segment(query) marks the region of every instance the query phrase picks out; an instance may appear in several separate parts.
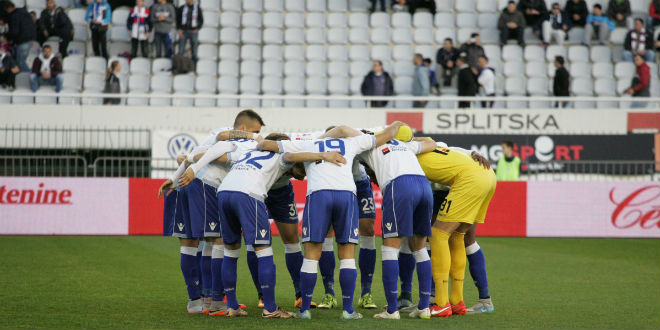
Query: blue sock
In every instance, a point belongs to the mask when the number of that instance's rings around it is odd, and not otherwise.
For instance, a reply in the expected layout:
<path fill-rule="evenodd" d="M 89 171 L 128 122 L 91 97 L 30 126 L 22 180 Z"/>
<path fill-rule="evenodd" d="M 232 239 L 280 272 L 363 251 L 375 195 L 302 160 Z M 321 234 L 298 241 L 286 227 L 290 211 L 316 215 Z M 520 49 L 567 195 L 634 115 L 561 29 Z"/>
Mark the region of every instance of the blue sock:
<path fill-rule="evenodd" d="M 267 311 L 272 312 L 276 311 L 277 306 L 275 302 L 275 293 L 276 271 L 273 260 L 273 252 L 271 247 L 262 250 L 256 251 L 258 260 L 258 274 L 260 285 L 262 291 L 264 303 L 264 307 Z"/>
<path fill-rule="evenodd" d="M 360 247 L 359 252 L 359 264 L 361 283 L 361 296 L 367 293 L 371 293 L 371 287 L 373 279 L 373 275 L 375 268 L 376 259 L 375 238 L 374 236 L 359 236 L 359 243 Z"/>
<path fill-rule="evenodd" d="M 336 262 L 332 242 L 332 238 L 326 238 L 323 244 L 323 249 L 321 257 L 319 261 L 319 266 L 326 294 L 335 295 L 334 286 L 334 271 L 336 266 Z"/>
<path fill-rule="evenodd" d="M 240 254 L 240 249 L 233 250 L 229 250 L 225 249 L 223 261 L 222 266 L 222 279 L 225 292 L 227 299 L 227 303 L 228 307 L 235 310 L 239 308 L 239 307 L 236 295 L 237 267 L 237 261 Z"/>
<path fill-rule="evenodd" d="M 199 264 L 196 256 L 197 252 L 197 247 L 188 247 L 182 246 L 180 250 L 180 265 L 181 269 L 188 292 L 189 300 L 195 300 L 200 298 L 199 273 L 198 274 Z"/>
<path fill-rule="evenodd" d="M 296 294 L 299 294 L 301 292 L 300 287 L 300 273 L 303 262 L 303 257 L 299 243 L 293 243 L 289 244 L 285 244 L 285 262 L 289 273 L 292 280 L 293 284 Z"/>
<path fill-rule="evenodd" d="M 252 246 L 248 244 L 247 249 L 247 262 L 250 273 L 254 284 L 259 296 L 262 297 L 262 292 L 259 284 L 258 275 L 258 261 L 254 250 Z"/>
<path fill-rule="evenodd" d="M 490 298 L 489 292 L 487 275 L 486 270 L 486 264 L 484 255 L 477 242 L 476 242 L 466 248 L 466 252 L 469 263 L 469 269 L 470 273 L 479 292 L 479 298 L 481 299 Z"/>
<path fill-rule="evenodd" d="M 419 282 L 419 298 L 418 309 L 424 309 L 429 307 L 429 301 L 431 293 L 431 287 L 433 282 L 433 278 L 431 262 L 426 247 L 413 253 L 414 258 L 416 262 L 418 282 Z"/>
<path fill-rule="evenodd" d="M 202 262 L 202 253 L 204 245 L 203 241 L 200 241 L 197 248 L 196 253 L 196 262 L 198 278 L 200 288 L 200 292 L 203 297 L 202 287 L 203 289 L 203 276 L 202 269 L 203 269 Z"/>
<path fill-rule="evenodd" d="M 304 259 L 301 269 L 300 276 L 300 285 L 302 297 L 302 304 L 299 312 L 303 312 L 310 309 L 311 302 L 315 285 L 317 281 L 318 263 L 320 261 L 308 259 Z"/>
<path fill-rule="evenodd" d="M 212 297 L 212 272 L 211 257 L 213 244 L 209 242 L 206 242 L 202 251 L 201 261 L 202 295 L 204 297 Z"/>
<path fill-rule="evenodd" d="M 398 262 L 399 249 L 383 245 L 381 246 L 382 256 L 382 278 L 385 295 L 387 302 L 387 312 L 391 314 L 398 310 L 397 302 L 399 269 L 399 260 Z"/>
<path fill-rule="evenodd" d="M 339 279 L 342 292 L 343 310 L 349 313 L 354 313 L 353 305 L 353 301 L 357 278 L 357 270 L 355 266 L 355 259 L 341 259 L 340 262 L 340 266 Z"/>
<path fill-rule="evenodd" d="M 401 291 L 409 293 L 412 292 L 412 283 L 415 265 L 415 261 L 413 255 L 406 251 L 407 252 L 400 251 L 398 258 L 399 270 L 399 275 L 401 282 Z M 410 250 L 406 249 L 402 248 L 402 250 Z"/>
<path fill-rule="evenodd" d="M 224 254 L 224 245 L 213 245 L 212 250 L 211 262 L 212 284 L 212 296 L 214 301 L 222 301 L 225 295 L 224 292 L 224 287 L 222 281 L 222 266 Z"/>

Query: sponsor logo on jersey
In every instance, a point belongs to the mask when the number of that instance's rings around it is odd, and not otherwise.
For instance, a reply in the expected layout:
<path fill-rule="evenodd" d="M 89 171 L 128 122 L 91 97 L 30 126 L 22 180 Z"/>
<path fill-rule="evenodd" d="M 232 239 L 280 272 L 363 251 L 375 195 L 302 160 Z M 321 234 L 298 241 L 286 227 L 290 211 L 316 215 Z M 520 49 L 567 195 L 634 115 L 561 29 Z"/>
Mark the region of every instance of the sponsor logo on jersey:
<path fill-rule="evenodd" d="M 186 155 L 190 153 L 194 148 L 198 146 L 198 141 L 191 135 L 186 133 L 182 133 L 173 136 L 170 138 L 167 144 L 168 153 L 172 159 L 176 159 L 177 156 L 182 154 Z"/>
<path fill-rule="evenodd" d="M 390 153 L 390 149 L 388 147 L 384 147 L 386 148 L 381 149 L 381 151 L 383 155 L 388 155 L 386 154 Z"/>
<path fill-rule="evenodd" d="M 26 204 L 67 205 L 71 205 L 72 191 L 68 189 L 53 189 L 45 187 L 44 183 L 40 183 L 35 189 L 13 189 L 4 185 L 0 187 L 0 204 Z"/>

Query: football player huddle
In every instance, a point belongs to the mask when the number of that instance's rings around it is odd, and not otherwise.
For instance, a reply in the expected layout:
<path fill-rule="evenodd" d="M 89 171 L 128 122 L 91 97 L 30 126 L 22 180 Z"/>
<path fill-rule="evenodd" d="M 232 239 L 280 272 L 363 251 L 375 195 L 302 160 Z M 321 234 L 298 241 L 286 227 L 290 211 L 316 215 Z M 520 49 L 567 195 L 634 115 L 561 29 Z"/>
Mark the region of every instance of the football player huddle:
<path fill-rule="evenodd" d="M 236 300 L 237 266 L 242 239 L 247 248 L 247 264 L 259 296 L 262 318 L 292 318 L 311 319 L 311 308 L 333 308 L 338 305 L 334 290 L 336 260 L 333 239 L 337 244 L 343 319 L 362 319 L 353 304 L 359 266 L 361 290 L 357 308 L 376 309 L 371 290 L 376 261 L 375 224 L 376 213 L 371 182 L 378 184 L 382 193 L 382 236 L 381 255 L 382 279 L 387 305 L 375 318 L 399 319 L 402 311 L 414 318 L 444 317 L 469 313 L 487 313 L 495 311 L 488 290 L 484 256 L 475 239 L 475 226 L 483 222 L 496 185 L 495 175 L 486 159 L 477 153 L 443 144 L 424 137 L 414 137 L 411 128 L 399 121 L 388 126 L 361 130 L 345 126 L 329 127 L 325 132 L 303 133 L 272 133 L 264 138 L 259 135 L 264 122 L 254 110 L 243 110 L 236 117 L 233 127 L 215 129 L 191 154 L 179 156 L 180 166 L 160 188 L 158 194 L 165 197 L 164 223 L 166 232 L 181 239 L 181 269 L 188 291 L 188 312 L 231 317 L 248 316 L 244 306 Z M 273 219 L 285 247 L 285 262 L 295 289 L 295 312 L 286 311 L 276 304 L 275 290 L 276 276 L 269 219 Z M 298 215 L 291 179 L 307 179 L 307 191 L 300 237 Z M 472 308 L 466 308 L 463 297 L 463 285 L 466 263 L 479 291 L 479 300 Z M 319 269 L 323 280 L 325 295 L 318 304 L 312 301 Z M 419 286 L 418 304 L 414 304 L 411 293 L 415 267 Z M 359 245 L 358 266 L 355 261 L 355 245 Z"/>

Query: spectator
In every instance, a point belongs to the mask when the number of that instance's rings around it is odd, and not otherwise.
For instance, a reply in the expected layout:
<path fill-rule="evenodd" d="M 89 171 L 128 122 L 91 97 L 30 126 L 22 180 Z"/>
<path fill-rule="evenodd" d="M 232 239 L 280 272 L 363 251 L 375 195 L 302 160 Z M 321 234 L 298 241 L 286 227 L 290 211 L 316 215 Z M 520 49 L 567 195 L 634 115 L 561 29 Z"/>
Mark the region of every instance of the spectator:
<path fill-rule="evenodd" d="M 514 1 L 509 1 L 507 6 L 500 15 L 498 22 L 498 28 L 500 32 L 500 40 L 502 44 L 507 44 L 509 39 L 516 39 L 518 44 L 522 46 L 524 45 L 523 37 L 524 35 L 524 29 L 526 25 L 525 19 L 522 13 L 518 10 Z"/>
<path fill-rule="evenodd" d="M 568 71 L 564 66 L 565 61 L 563 56 L 556 56 L 555 59 L 554 64 L 556 68 L 555 75 L 553 82 L 553 95 L 556 97 L 566 97 L 570 96 L 569 91 L 569 84 L 570 76 Z M 568 101 L 562 101 L 562 108 L 566 108 L 568 105 Z M 554 106 L 559 108 L 559 102 L 556 102 Z"/>
<path fill-rule="evenodd" d="M 631 6 L 629 0 L 609 0 L 607 7 L 607 16 L 614 22 L 617 27 L 623 27 L 632 28 Z"/>
<path fill-rule="evenodd" d="M 481 95 L 485 96 L 492 97 L 496 96 L 495 83 L 495 73 L 493 68 L 489 67 L 489 61 L 486 55 L 480 57 L 478 62 L 480 70 L 477 80 L 481 90 Z M 492 108 L 495 101 L 481 101 L 482 108 Z"/>
<path fill-rule="evenodd" d="M 177 14 L 177 26 L 179 37 L 179 54 L 183 55 L 185 50 L 186 42 L 189 41 L 191 48 L 192 58 L 196 63 L 197 59 L 198 35 L 199 30 L 203 25 L 203 17 L 202 10 L 199 8 L 198 3 L 193 0 L 186 0 L 186 3 L 179 7 Z"/>
<path fill-rule="evenodd" d="M 42 46 L 42 53 L 33 61 L 32 72 L 30 75 L 30 85 L 33 92 L 37 91 L 41 85 L 55 85 L 56 87 L 55 91 L 58 92 L 62 89 L 62 75 L 61 77 L 62 67 L 59 58 L 54 55 L 49 45 Z"/>
<path fill-rule="evenodd" d="M 121 66 L 119 61 L 114 60 L 106 71 L 104 93 L 113 94 L 117 94 L 121 93 L 120 82 L 118 75 L 121 70 Z M 121 99 L 119 98 L 103 98 L 103 104 L 112 105 L 116 105 L 120 103 Z"/>
<path fill-rule="evenodd" d="M 650 67 L 645 63 L 644 59 L 640 54 L 636 54 L 634 58 L 634 62 L 636 66 L 636 76 L 632 79 L 631 87 L 627 89 L 624 93 L 632 95 L 634 97 L 650 97 Z M 646 102 L 633 102 L 630 107 L 637 108 L 646 107 Z"/>
<path fill-rule="evenodd" d="M 652 0 L 649 7 L 649 17 L 648 24 L 651 26 L 646 29 L 653 30 L 654 30 L 656 26 L 660 25 L 660 0 Z"/>
<path fill-rule="evenodd" d="M 11 46 L 5 34 L 0 34 L 0 50 L 2 50 L 9 54 Z M 1 21 L 0 24 L 2 23 Z"/>
<path fill-rule="evenodd" d="M 11 55 L 7 53 L 4 49 L 0 48 L 0 87 L 4 88 L 7 87 L 9 91 L 13 91 L 15 88 L 15 78 L 16 74 L 20 72 L 19 68 L 14 60 Z"/>
<path fill-rule="evenodd" d="M 536 35 L 540 37 L 541 25 L 543 21 L 547 16 L 548 12 L 545 1 L 543 0 L 520 0 L 518 4 L 518 10 L 522 12 L 525 18 L 527 26 L 532 27 L 533 31 Z"/>
<path fill-rule="evenodd" d="M 86 20 L 90 26 L 92 41 L 92 45 L 95 56 L 102 56 L 108 60 L 107 43 L 106 33 L 107 35 L 108 26 L 111 22 L 112 18 L 111 8 L 106 0 L 93 0 L 88 6 L 86 14 Z"/>
<path fill-rule="evenodd" d="M 628 32 L 624 42 L 623 61 L 632 62 L 634 55 L 640 55 L 648 62 L 653 62 L 655 58 L 653 50 L 653 32 L 644 29 L 644 21 L 640 18 L 636 18 L 634 24 L 634 29 Z"/>
<path fill-rule="evenodd" d="M 585 27 L 586 21 L 588 14 L 588 10 L 586 2 L 583 0 L 569 0 L 565 6 L 565 13 L 568 17 L 570 21 L 570 25 L 574 27 Z"/>
<path fill-rule="evenodd" d="M 660 52 L 660 35 L 659 33 L 657 39 L 655 43 L 655 47 L 657 52 Z"/>
<path fill-rule="evenodd" d="M 373 62 L 372 70 L 365 76 L 361 86 L 361 92 L 363 96 L 389 96 L 393 95 L 393 82 L 389 74 L 383 70 L 382 62 L 378 60 Z M 376 100 L 371 102 L 371 107 L 385 107 L 389 101 L 380 101 Z"/>
<path fill-rule="evenodd" d="M 435 0 L 409 0 L 408 3 L 409 11 L 412 16 L 415 13 L 418 8 L 425 8 L 429 10 L 432 15 L 436 15 L 436 5 Z"/>
<path fill-rule="evenodd" d="M 458 96 L 476 96 L 478 86 L 473 69 L 469 66 L 467 58 L 462 56 L 457 59 L 458 73 Z M 467 108 L 471 107 L 471 101 L 459 101 L 458 108 Z"/>
<path fill-rule="evenodd" d="M 432 61 L 430 58 L 426 58 L 423 60 L 423 64 L 429 69 L 429 79 L 431 91 L 431 93 L 434 93 L 433 90 L 435 88 L 437 93 L 438 82 L 435 74 L 435 70 L 432 69 Z"/>
<path fill-rule="evenodd" d="M 137 57 L 138 45 L 139 45 L 142 51 L 142 57 L 149 57 L 148 44 L 148 40 L 152 27 L 149 9 L 144 6 L 144 0 L 136 0 L 136 6 L 132 8 L 127 19 L 127 28 L 131 37 L 131 58 Z"/>
<path fill-rule="evenodd" d="M 26 61 L 32 44 L 37 38 L 37 29 L 32 18 L 25 8 L 15 8 L 15 5 L 9 1 L 4 3 L 4 7 L 9 16 L 8 27 L 8 39 L 16 48 L 16 57 L 17 63 L 21 71 L 28 72 L 30 68 Z"/>
<path fill-rule="evenodd" d="M 610 30 L 614 30 L 615 26 L 613 22 L 607 17 L 602 15 L 602 8 L 600 4 L 595 4 L 593 8 L 593 12 L 587 18 L 585 29 L 585 44 L 591 44 L 592 39 L 595 32 L 598 36 L 599 43 L 605 44 Z"/>
<path fill-rule="evenodd" d="M 514 145 L 512 141 L 503 141 L 501 145 L 502 147 L 502 155 L 499 159 L 497 164 L 496 173 L 496 177 L 498 181 L 518 181 L 520 173 L 521 162 L 520 158 L 513 154 L 513 149 Z"/>
<path fill-rule="evenodd" d="M 33 22 L 35 25 L 36 27 L 38 24 L 38 20 L 37 15 L 35 11 L 31 11 L 29 12 Z"/>
<path fill-rule="evenodd" d="M 543 37 L 543 41 L 545 45 L 549 44 L 553 37 L 557 43 L 561 45 L 567 37 L 567 33 L 570 27 L 570 22 L 565 14 L 561 11 L 559 3 L 552 3 L 552 9 L 549 15 L 547 20 L 544 21 L 542 25 Z"/>
<path fill-rule="evenodd" d="M 169 46 L 170 38 L 169 40 L 169 35 L 175 21 L 176 11 L 173 5 L 167 2 L 167 0 L 158 0 L 158 2 L 153 5 L 151 9 L 151 19 L 154 30 L 154 38 L 156 50 L 156 57 L 158 58 L 162 57 L 171 57 L 171 50 Z"/>
<path fill-rule="evenodd" d="M 385 0 L 370 0 L 370 1 L 372 4 L 370 10 L 371 13 L 373 13 L 376 11 L 377 3 L 380 3 L 381 11 L 386 12 Z"/>
<path fill-rule="evenodd" d="M 396 0 L 392 2 L 392 8 L 393 12 L 409 12 L 409 9 L 407 5 L 406 0 Z"/>
<path fill-rule="evenodd" d="M 479 57 L 485 55 L 485 52 L 480 42 L 480 37 L 478 33 L 472 33 L 470 39 L 464 43 L 462 47 L 460 48 L 459 53 L 465 53 L 468 63 L 472 67 L 477 67 L 477 64 Z"/>
<path fill-rule="evenodd" d="M 453 40 L 450 38 L 446 38 L 444 41 L 443 47 L 438 50 L 436 57 L 436 64 L 442 68 L 442 73 L 443 85 L 446 87 L 451 86 L 451 81 L 455 73 L 455 61 L 459 54 L 458 49 L 453 46 Z"/>
<path fill-rule="evenodd" d="M 41 42 L 46 41 L 49 37 L 54 36 L 59 37 L 59 52 L 64 58 L 67 54 L 67 48 L 74 35 L 74 28 L 71 21 L 65 12 L 61 7 L 56 7 L 55 0 L 47 0 L 47 8 L 42 11 L 38 23 L 39 31 L 39 35 L 42 40 Z"/>
<path fill-rule="evenodd" d="M 423 63 L 423 56 L 418 53 L 414 55 L 413 62 L 415 66 L 414 77 L 413 75 L 412 96 L 429 96 L 430 92 L 430 87 L 429 70 Z M 413 101 L 413 107 L 417 108 L 421 108 L 426 107 L 427 101 Z"/>

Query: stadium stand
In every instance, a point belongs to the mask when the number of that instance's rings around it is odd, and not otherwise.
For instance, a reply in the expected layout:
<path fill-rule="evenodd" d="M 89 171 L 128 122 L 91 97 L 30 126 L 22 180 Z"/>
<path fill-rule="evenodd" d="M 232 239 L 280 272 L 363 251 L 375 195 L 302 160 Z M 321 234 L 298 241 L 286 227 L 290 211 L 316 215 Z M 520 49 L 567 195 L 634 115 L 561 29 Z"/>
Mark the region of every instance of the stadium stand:
<path fill-rule="evenodd" d="M 122 7 L 113 10 L 113 24 L 108 33 L 110 56 L 121 61 L 123 85 L 130 93 L 145 92 L 182 94 L 187 93 L 253 94 L 360 95 L 359 83 L 368 71 L 372 60 L 380 60 L 395 80 L 395 95 L 410 95 L 410 80 L 413 73 L 412 56 L 416 51 L 431 59 L 447 37 L 463 43 L 475 32 L 480 33 L 486 54 L 506 95 L 550 96 L 552 91 L 544 87 L 554 75 L 554 56 L 564 56 L 573 79 L 573 94 L 578 95 L 618 96 L 625 89 L 635 71 L 633 64 L 621 62 L 622 46 L 627 30 L 623 28 L 612 30 L 609 44 L 588 47 L 581 44 L 583 29 L 573 28 L 565 45 L 539 46 L 539 39 L 527 28 L 525 32 L 526 47 L 510 44 L 500 47 L 496 26 L 499 13 L 507 1 L 437 0 L 438 13 L 434 16 L 421 10 L 412 15 L 405 12 L 367 14 L 367 0 L 277 0 L 271 1 L 205 0 L 200 3 L 204 16 L 204 26 L 199 32 L 199 60 L 197 70 L 184 78 L 174 78 L 165 73 L 172 69 L 170 60 L 137 58 L 129 63 L 125 57 L 130 48 L 130 39 L 125 24 L 130 8 Z M 83 8 L 69 8 L 67 12 L 75 28 L 75 41 L 71 42 L 63 65 L 66 79 L 65 92 L 99 92 L 99 77 L 111 61 L 92 56 L 91 45 Z M 660 96 L 658 67 L 655 63 L 648 63 L 651 68 L 651 95 Z M 634 17 L 646 16 L 649 0 L 631 0 Z M 24 96 L 0 97 L 0 103 L 27 103 L 44 100 Z M 27 1 L 28 10 L 38 10 L 45 6 L 44 0 Z M 189 88 L 172 91 L 172 80 L 189 82 Z M 16 92 L 28 90 L 27 80 L 19 76 Z M 215 88 L 196 88 L 195 82 L 217 82 Z M 455 86 L 440 89 L 440 95 L 455 95 Z M 310 101 L 305 105 L 326 106 L 324 101 Z M 207 100 L 193 103 L 200 106 L 215 104 Z M 604 0 L 587 1 L 590 8 L 595 2 L 605 5 Z M 65 8 L 71 5 L 67 0 L 57 3 Z M 530 107 L 541 106 L 545 103 L 531 102 Z M 549 7 L 555 0 L 546 0 Z M 332 102 L 343 106 L 347 102 Z M 133 100 L 130 104 L 145 102 Z M 77 100 L 68 98 L 65 103 Z M 230 100 L 221 104 L 233 104 Z"/>

